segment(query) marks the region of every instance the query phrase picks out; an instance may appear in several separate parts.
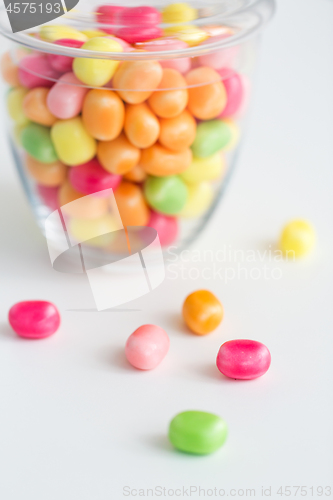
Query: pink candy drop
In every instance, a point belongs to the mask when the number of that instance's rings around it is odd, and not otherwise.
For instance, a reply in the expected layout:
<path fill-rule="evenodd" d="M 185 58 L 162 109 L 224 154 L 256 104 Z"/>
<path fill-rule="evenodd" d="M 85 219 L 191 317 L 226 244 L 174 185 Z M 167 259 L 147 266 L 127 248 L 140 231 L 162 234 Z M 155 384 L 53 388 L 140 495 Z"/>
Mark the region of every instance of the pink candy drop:
<path fill-rule="evenodd" d="M 66 73 L 72 71 L 73 58 L 68 56 L 53 54 L 49 53 L 51 54 L 47 54 L 47 60 L 50 65 L 53 69 L 62 73 Z M 77 40 L 71 39 L 59 39 L 52 43 L 57 45 L 69 47 L 74 48 L 81 48 L 84 43 L 85 42 Z"/>
<path fill-rule="evenodd" d="M 32 54 L 26 56 L 20 60 L 18 73 L 21 85 L 30 89 L 37 87 L 51 87 L 59 77 L 60 73 L 51 67 L 46 57 L 42 54 Z"/>
<path fill-rule="evenodd" d="M 115 190 L 121 182 L 121 176 L 107 172 L 100 164 L 97 159 L 94 158 L 88 162 L 74 167 L 71 167 L 69 171 L 69 178 L 70 182 L 74 188 L 81 193 L 86 194 L 97 194 L 104 190 L 111 189 Z M 107 196 L 109 196 L 108 192 Z"/>
<path fill-rule="evenodd" d="M 45 338 L 55 333 L 59 327 L 60 323 L 60 315 L 58 310 L 55 305 L 50 302 L 37 300 L 32 301 L 26 301 L 18 302 L 10 308 L 8 316 L 9 322 L 14 331 L 21 337 L 31 339 L 40 339 Z"/>
<path fill-rule="evenodd" d="M 173 51 L 177 51 L 182 50 L 188 48 L 188 44 L 183 41 L 170 38 L 165 38 L 163 39 L 159 39 L 147 41 L 146 43 L 138 44 L 137 48 L 141 48 L 146 51 L 157 52 Z M 169 68 L 177 70 L 181 73 L 185 73 L 189 71 L 191 67 L 191 62 L 190 58 L 186 57 L 186 58 L 163 59 L 159 61 L 163 68 Z"/>
<path fill-rule="evenodd" d="M 139 369 L 144 370 L 149 370 L 155 368 L 164 359 L 169 349 L 170 341 L 166 332 L 158 326 L 148 324 L 140 327 L 131 334 L 126 343 L 125 352 L 127 358 L 130 364 Z"/>
<path fill-rule="evenodd" d="M 68 119 L 77 116 L 81 112 L 84 98 L 89 89 L 86 87 L 82 86 L 82 84 L 72 72 L 62 75 L 57 83 L 50 90 L 47 97 L 47 105 L 52 114 L 61 119 Z"/>
<path fill-rule="evenodd" d="M 59 207 L 59 187 L 57 186 L 53 186 L 37 185 L 36 188 L 37 192 L 43 203 L 53 211 L 57 210 Z"/>
<path fill-rule="evenodd" d="M 223 49 L 200 56 L 198 58 L 199 65 L 211 67 L 215 69 L 220 69 L 225 67 L 234 66 L 235 60 L 238 54 L 239 50 L 239 46 L 235 46 L 227 47 Z M 224 34 L 214 37 L 212 37 L 204 41 L 203 41 L 201 45 L 206 45 L 216 41 L 227 39 L 229 35 Z"/>
<path fill-rule="evenodd" d="M 243 99 L 244 93 L 242 80 L 239 74 L 233 70 L 228 68 L 224 68 L 217 71 L 220 75 L 227 94 L 227 103 L 219 118 L 224 118 L 232 116 L 240 109 Z"/>
<path fill-rule="evenodd" d="M 236 379 L 247 380 L 254 379 L 261 376 L 266 373 L 270 366 L 271 362 L 271 356 L 267 347 L 262 343 L 252 340 L 232 340 L 224 343 L 219 350 L 216 361 L 217 367 L 221 373 L 230 378 Z"/>
<path fill-rule="evenodd" d="M 160 242 L 162 246 L 167 246 L 171 244 L 176 240 L 178 233 L 178 222 L 177 218 L 165 215 L 152 211 L 147 226 L 154 228 L 157 232 L 159 237 Z"/>

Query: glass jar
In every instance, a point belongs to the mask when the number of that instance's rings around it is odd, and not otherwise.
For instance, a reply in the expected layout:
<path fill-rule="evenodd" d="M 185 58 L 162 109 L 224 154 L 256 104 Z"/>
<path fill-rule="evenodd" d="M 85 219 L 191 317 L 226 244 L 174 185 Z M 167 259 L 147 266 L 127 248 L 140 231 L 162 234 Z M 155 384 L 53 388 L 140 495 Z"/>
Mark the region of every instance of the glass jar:
<path fill-rule="evenodd" d="M 5 10 L 1 12 L 1 33 L 11 40 L 11 49 L 1 57 L 2 78 L 10 85 L 6 98 L 10 122 L 10 142 L 14 161 L 37 221 L 44 235 L 48 219 L 48 239 L 57 239 L 57 227 L 52 232 L 52 213 L 61 207 L 61 220 L 72 242 L 85 242 L 98 260 L 123 251 L 128 242 L 126 238 L 110 238 L 110 234 L 122 228 L 134 227 L 135 240 L 148 238 L 144 226 L 156 229 L 162 246 L 174 245 L 180 250 L 198 236 L 221 198 L 235 164 L 252 89 L 252 79 L 258 47 L 259 33 L 274 12 L 274 0 L 239 0 L 189 4 L 159 4 L 143 7 L 102 6 L 81 0 L 76 10 L 49 24 L 12 34 Z"/>

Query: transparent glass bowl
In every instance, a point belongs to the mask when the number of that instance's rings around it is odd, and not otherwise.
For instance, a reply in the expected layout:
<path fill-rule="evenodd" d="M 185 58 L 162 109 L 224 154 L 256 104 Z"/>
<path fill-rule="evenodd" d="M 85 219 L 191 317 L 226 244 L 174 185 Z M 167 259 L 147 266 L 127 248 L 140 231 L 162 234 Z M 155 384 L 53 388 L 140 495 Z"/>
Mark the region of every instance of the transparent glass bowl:
<path fill-rule="evenodd" d="M 103 260 L 126 251 L 127 239 L 109 239 L 106 234 L 121 228 L 114 223 L 115 209 L 107 194 L 111 188 L 123 227 L 152 227 L 156 229 L 162 246 L 172 245 L 181 250 L 195 239 L 207 222 L 223 193 L 236 161 L 250 99 L 260 31 L 273 14 L 274 0 L 240 0 L 203 4 L 183 4 L 181 9 L 173 4 L 155 5 L 156 10 L 134 11 L 132 17 L 116 14 L 118 10 L 108 6 L 101 9 L 92 2 L 80 2 L 78 11 L 71 12 L 50 24 L 13 34 L 5 12 L 1 12 L 0 26 L 2 34 L 11 40 L 11 50 L 2 57 L 2 76 L 10 86 L 6 98 L 10 121 L 9 138 L 15 164 L 39 226 L 45 235 L 45 223 L 50 214 L 62 207 L 62 221 L 72 241 L 85 242 L 97 259 Z M 147 19 L 152 12 L 156 21 Z M 71 202 L 81 200 L 76 207 Z"/>

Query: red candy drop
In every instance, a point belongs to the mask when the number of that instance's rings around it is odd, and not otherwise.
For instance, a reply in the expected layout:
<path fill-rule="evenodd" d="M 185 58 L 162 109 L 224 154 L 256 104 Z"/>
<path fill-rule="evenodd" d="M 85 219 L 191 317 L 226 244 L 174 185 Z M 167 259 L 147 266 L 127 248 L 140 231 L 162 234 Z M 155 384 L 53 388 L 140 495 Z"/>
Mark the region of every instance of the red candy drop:
<path fill-rule="evenodd" d="M 170 245 L 176 240 L 178 233 L 178 223 L 177 218 L 165 215 L 152 211 L 147 226 L 154 228 L 157 231 L 161 245 L 166 246 Z"/>
<path fill-rule="evenodd" d="M 72 71 L 73 58 L 68 56 L 53 54 L 49 53 L 51 54 L 47 54 L 47 60 L 50 65 L 55 70 L 64 73 Z M 83 41 L 71 39 L 59 39 L 54 42 L 54 44 L 74 48 L 81 48 L 84 43 Z"/>
<path fill-rule="evenodd" d="M 271 356 L 267 347 L 263 344 L 259 342 L 251 340 L 233 340 L 224 343 L 219 350 L 216 361 L 217 367 L 221 373 L 230 378 L 236 379 L 249 380 L 259 377 L 266 373 L 269 368 L 271 361 Z"/>
<path fill-rule="evenodd" d="M 49 302 L 36 300 L 37 301 L 25 301 L 19 302 L 13 306 L 9 311 L 8 319 L 11 326 L 18 336 L 30 339 L 38 339 L 45 338 L 56 332 L 60 324 L 60 315 L 55 305 Z"/>
<path fill-rule="evenodd" d="M 78 191 L 84 194 L 91 194 L 111 188 L 114 190 L 119 186 L 121 180 L 121 176 L 107 172 L 100 164 L 97 159 L 93 159 L 88 162 L 71 168 L 69 172 L 69 179 L 72 186 Z"/>

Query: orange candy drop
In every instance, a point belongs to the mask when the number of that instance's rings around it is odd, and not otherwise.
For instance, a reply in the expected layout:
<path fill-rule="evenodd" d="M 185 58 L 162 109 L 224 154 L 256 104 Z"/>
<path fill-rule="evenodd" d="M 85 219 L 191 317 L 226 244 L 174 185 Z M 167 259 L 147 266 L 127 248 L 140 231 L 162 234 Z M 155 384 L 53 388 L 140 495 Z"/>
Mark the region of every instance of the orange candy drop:
<path fill-rule="evenodd" d="M 181 114 L 174 118 L 170 118 L 160 119 L 160 129 L 159 142 L 164 146 L 174 151 L 181 151 L 191 146 L 195 138 L 196 132 L 196 122 L 192 115 L 185 109 Z"/>
<path fill-rule="evenodd" d="M 133 145 L 139 148 L 146 148 L 152 146 L 158 138 L 160 130 L 159 122 L 155 115 L 145 103 L 130 105 L 126 105 L 125 119 L 124 130 L 127 137 Z"/>
<path fill-rule="evenodd" d="M 108 171 L 114 174 L 124 174 L 130 171 L 139 163 L 140 157 L 140 150 L 131 144 L 123 133 L 118 137 L 111 141 L 102 141 L 98 143 L 97 150 L 97 157 L 103 167 Z"/>
<path fill-rule="evenodd" d="M 108 199 L 91 195 L 87 196 L 75 190 L 68 180 L 59 188 L 59 205 L 64 213 L 75 218 L 82 219 L 93 219 L 101 217 L 108 212 Z M 78 201 L 72 204 L 70 203 L 75 201 Z"/>
<path fill-rule="evenodd" d="M 196 118 L 204 120 L 209 120 L 217 117 L 222 112 L 226 105 L 227 101 L 227 96 L 225 88 L 222 82 L 220 81 L 221 77 L 215 70 L 209 67 L 199 67 L 189 72 L 186 76 L 186 81 L 189 86 L 188 91 L 189 94 L 188 109 Z"/>
<path fill-rule="evenodd" d="M 224 314 L 223 307 L 221 303 L 214 294 L 206 290 L 199 290 L 190 294 L 184 301 L 182 313 L 186 324 L 192 332 L 198 335 L 205 335 L 215 330 L 222 320 Z"/>
<path fill-rule="evenodd" d="M 124 179 L 137 183 L 141 183 L 142 182 L 146 179 L 147 175 L 147 174 L 144 170 L 140 165 L 136 165 L 133 169 L 124 175 Z"/>
<path fill-rule="evenodd" d="M 153 111 L 160 117 L 165 118 L 171 118 L 177 116 L 186 108 L 188 101 L 188 97 L 187 84 L 184 78 L 177 70 L 169 68 L 163 69 L 163 76 L 158 88 L 159 89 L 171 89 L 169 90 L 157 90 L 149 97 L 148 102 Z"/>
<path fill-rule="evenodd" d="M 27 154 L 25 163 L 27 170 L 37 183 L 44 186 L 58 186 L 62 184 L 66 180 L 67 172 L 67 168 L 64 164 L 59 161 L 52 163 L 47 163 L 47 164 L 40 162 L 31 156 Z"/>
<path fill-rule="evenodd" d="M 172 151 L 157 143 L 153 145 L 153 146 L 142 151 L 140 164 L 147 173 L 156 176 L 165 176 L 178 174 L 184 171 L 190 166 L 192 159 L 192 151 L 188 148 L 178 152 Z"/>
<path fill-rule="evenodd" d="M 47 106 L 47 97 L 50 89 L 43 87 L 37 87 L 30 90 L 24 98 L 23 103 L 23 110 L 25 115 L 32 121 L 42 125 L 48 126 L 52 126 L 58 119 L 49 110 Z"/>
<path fill-rule="evenodd" d="M 10 52 L 5 52 L 2 57 L 0 65 L 2 78 L 7 83 L 12 87 L 15 87 L 20 86 L 20 83 L 18 75 L 18 65 L 13 61 Z"/>
<path fill-rule="evenodd" d="M 130 182 L 122 181 L 122 182 L 115 191 L 115 197 L 121 218 L 124 226 L 145 226 L 148 222 L 150 213 L 147 205 L 145 201 L 143 193 L 140 187 Z"/>
<path fill-rule="evenodd" d="M 116 93 L 111 90 L 103 89 L 92 89 L 86 94 L 83 105 L 82 114 L 83 123 L 88 133 L 96 139 L 106 141 L 112 140 L 119 136 L 124 124 L 125 109 L 122 101 Z"/>
<path fill-rule="evenodd" d="M 120 65 L 115 74 L 112 81 L 113 87 L 124 101 L 131 104 L 136 104 L 144 102 L 158 86 L 162 78 L 163 71 L 161 65 L 156 61 L 125 61 Z"/>

